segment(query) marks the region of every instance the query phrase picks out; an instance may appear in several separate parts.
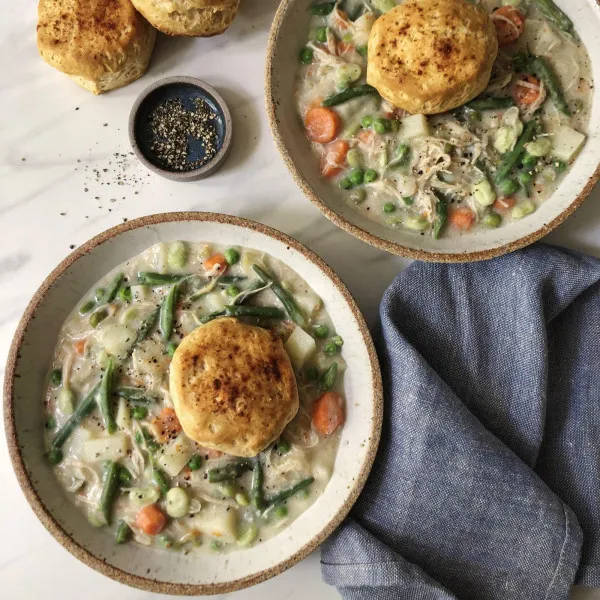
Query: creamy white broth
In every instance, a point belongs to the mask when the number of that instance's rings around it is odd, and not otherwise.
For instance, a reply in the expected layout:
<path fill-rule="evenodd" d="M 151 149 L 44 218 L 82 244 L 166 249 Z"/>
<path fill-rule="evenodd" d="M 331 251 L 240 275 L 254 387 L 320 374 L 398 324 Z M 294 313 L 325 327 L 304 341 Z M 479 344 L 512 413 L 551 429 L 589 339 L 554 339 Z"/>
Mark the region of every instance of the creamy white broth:
<path fill-rule="evenodd" d="M 334 165 L 326 176 L 335 192 L 342 195 L 348 204 L 368 218 L 391 227 L 411 230 L 420 235 L 464 236 L 473 230 L 498 227 L 525 217 L 551 197 L 581 150 L 566 154 L 558 148 L 572 131 L 586 135 L 590 116 L 593 83 L 589 55 L 580 40 L 558 29 L 544 17 L 534 3 L 524 1 L 516 6 L 527 15 L 523 34 L 515 43 L 500 48 L 488 88 L 482 96 L 509 97 L 523 74 L 512 69 L 513 56 L 524 51 L 547 60 L 556 75 L 572 114 L 567 116 L 559 112 L 546 89 L 532 106 L 473 111 L 462 109 L 434 116 L 414 116 L 392 106 L 377 95 L 365 95 L 331 107 L 341 118 L 341 127 L 335 140 L 326 144 L 310 142 L 316 157 L 315 168 L 327 173 L 327 165 Z M 329 15 L 312 17 L 305 48 L 312 56 L 310 63 L 299 66 L 296 94 L 297 110 L 303 122 L 309 110 L 348 87 L 360 86 L 366 82 L 368 33 L 374 21 L 391 2 L 348 0 L 338 3 Z M 501 188 L 495 179 L 497 170 L 503 159 L 514 147 L 524 126 L 533 118 L 540 122 L 534 140 L 547 139 L 553 144 L 545 156 L 537 157 L 534 164 L 524 165 L 521 159 L 506 178 L 514 183 Z M 436 221 L 443 217 L 440 198 L 452 215 L 464 209 L 470 220 L 464 229 L 451 218 L 446 218 L 440 232 L 435 230 Z M 383 119 L 387 130 L 382 133 L 375 132 L 374 125 L 365 125 L 364 119 Z M 491 14 L 503 4 L 496 0 L 485 0 L 481 3 Z M 361 77 L 349 82 L 340 76 L 354 68 L 355 64 Z M 500 140 L 500 129 L 511 131 L 512 143 Z M 347 154 L 331 152 L 337 143 L 346 144 Z M 492 185 L 482 193 L 480 184 L 486 179 Z M 409 148 L 407 157 L 402 161 L 403 145 Z M 367 181 L 367 172 L 374 180 Z"/>
<path fill-rule="evenodd" d="M 205 552 L 223 552 L 250 546 L 273 536 L 300 515 L 319 497 L 331 477 L 337 452 L 341 427 L 330 435 L 320 435 L 310 421 L 313 402 L 328 389 L 343 395 L 343 374 L 346 366 L 342 356 L 342 339 L 335 335 L 333 324 L 320 299 L 305 281 L 279 260 L 258 251 L 236 247 L 240 260 L 220 275 L 205 269 L 204 262 L 211 256 L 229 249 L 213 244 L 175 242 L 155 245 L 117 268 L 100 280 L 75 308 L 62 327 L 55 352 L 45 400 L 46 419 L 46 445 L 57 476 L 69 498 L 94 526 L 104 526 L 113 532 L 125 521 L 135 542 L 144 545 Z M 240 293 L 259 281 L 251 265 L 259 264 L 290 292 L 308 323 L 304 329 L 315 341 L 315 352 L 306 354 L 304 362 L 294 362 L 301 409 L 279 439 L 259 456 L 264 476 L 262 491 L 266 500 L 308 478 L 315 481 L 286 500 L 259 510 L 248 504 L 253 474 L 250 470 L 226 483 L 210 483 L 206 475 L 212 470 L 239 460 L 199 446 L 181 431 L 161 440 L 160 425 L 152 422 L 163 410 L 172 406 L 168 383 L 170 356 L 168 346 L 155 326 L 145 340 L 133 345 L 145 319 L 162 304 L 172 285 L 151 286 L 138 284 L 139 274 L 145 272 L 175 275 L 192 275 L 180 283 L 171 344 L 176 344 L 209 315 L 240 299 L 229 287 L 234 284 Z M 111 404 L 118 428 L 112 436 L 107 433 L 103 412 L 96 407 L 80 422 L 58 450 L 53 444 L 73 414 L 102 378 L 111 356 L 116 368 L 113 391 L 127 387 L 143 390 L 143 396 L 154 400 L 145 404 L 111 394 Z M 132 480 L 119 483 L 107 526 L 101 509 L 107 460 L 128 470 Z M 161 492 L 152 472 L 160 468 L 169 489 L 180 487 L 187 493 L 188 507 L 180 517 L 168 516 L 167 495 Z M 166 525 L 156 536 L 147 534 L 135 523 L 139 510 L 153 503 L 167 516 Z M 297 326 L 287 315 L 282 319 L 242 318 L 247 323 L 273 328 L 286 342 Z M 243 305 L 285 308 L 269 287 L 249 296 Z M 131 297 L 120 290 L 108 304 L 92 300 L 106 292 L 119 274 L 124 275 L 119 290 L 131 289 Z M 186 264 L 176 268 L 169 259 L 172 249 L 187 248 Z M 332 385 L 323 379 L 336 363 L 338 371 Z M 106 318 L 96 324 L 93 315 L 106 310 Z M 202 463 L 195 471 L 189 468 L 191 458 Z M 146 408 L 148 415 L 134 415 L 139 406 Z M 87 303 L 97 305 L 83 315 Z"/>

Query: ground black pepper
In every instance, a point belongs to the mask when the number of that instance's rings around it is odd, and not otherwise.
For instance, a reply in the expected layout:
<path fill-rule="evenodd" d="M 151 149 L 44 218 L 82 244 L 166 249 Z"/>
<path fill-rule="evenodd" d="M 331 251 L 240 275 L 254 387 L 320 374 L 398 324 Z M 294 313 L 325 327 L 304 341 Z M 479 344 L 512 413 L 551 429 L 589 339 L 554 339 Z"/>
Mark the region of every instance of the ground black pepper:
<path fill-rule="evenodd" d="M 215 122 L 218 117 L 203 98 L 194 98 L 195 111 L 187 110 L 179 99 L 170 99 L 159 105 L 151 112 L 149 119 L 149 125 L 152 137 L 150 149 L 163 164 L 174 171 L 187 171 L 197 168 L 211 160 L 216 154 L 218 150 L 218 138 Z M 203 152 L 201 157 L 195 160 L 189 159 L 190 149 L 189 144 L 190 138 L 200 141 Z"/>

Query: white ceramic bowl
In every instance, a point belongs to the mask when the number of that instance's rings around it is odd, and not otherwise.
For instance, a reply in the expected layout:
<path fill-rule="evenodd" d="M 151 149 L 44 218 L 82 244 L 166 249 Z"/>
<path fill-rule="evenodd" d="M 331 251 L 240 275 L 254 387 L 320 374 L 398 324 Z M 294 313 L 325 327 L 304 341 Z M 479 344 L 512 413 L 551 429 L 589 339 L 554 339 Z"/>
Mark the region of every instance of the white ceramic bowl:
<path fill-rule="evenodd" d="M 10 454 L 19 482 L 33 510 L 53 536 L 75 556 L 101 573 L 132 586 L 169 594 L 210 594 L 228 592 L 260 582 L 293 565 L 322 543 L 346 515 L 362 489 L 376 452 L 382 420 L 382 395 L 380 373 L 372 341 L 363 318 L 344 284 L 320 258 L 293 239 L 258 223 L 224 215 L 208 213 L 167 213 L 130 221 L 100 234 L 69 255 L 46 279 L 29 304 L 15 334 L 8 359 L 4 393 L 5 422 Z M 322 496 L 304 513 L 277 536 L 250 549 L 223 555 L 188 554 L 141 548 L 133 544 L 117 546 L 108 532 L 93 528 L 81 513 L 67 499 L 44 455 L 42 405 L 47 372 L 60 327 L 74 306 L 96 281 L 113 268 L 158 242 L 178 239 L 244 246 L 262 250 L 282 260 L 308 282 L 328 307 L 337 332 L 345 339 L 343 355 L 348 365 L 344 381 L 347 400 L 347 417 L 332 477 Z"/>
<path fill-rule="evenodd" d="M 299 52 L 306 42 L 309 26 L 311 0 L 282 0 L 272 26 L 267 54 L 266 75 L 266 102 L 269 119 L 275 141 L 286 165 L 297 183 L 310 200 L 335 224 L 368 243 L 393 253 L 422 260 L 456 262 L 486 259 L 512 251 L 536 241 L 556 227 L 574 211 L 589 194 L 600 176 L 600 85 L 595 85 L 588 142 L 553 196 L 541 205 L 535 213 L 525 218 L 494 230 L 475 230 L 466 235 L 437 239 L 412 232 L 389 228 L 368 219 L 345 203 L 342 195 L 320 176 L 316 159 L 306 138 L 294 99 Z M 597 0 L 556 0 L 572 20 L 591 57 L 593 76 L 596 83 L 600 82 L 600 56 L 597 51 L 600 22 L 600 8 Z"/>

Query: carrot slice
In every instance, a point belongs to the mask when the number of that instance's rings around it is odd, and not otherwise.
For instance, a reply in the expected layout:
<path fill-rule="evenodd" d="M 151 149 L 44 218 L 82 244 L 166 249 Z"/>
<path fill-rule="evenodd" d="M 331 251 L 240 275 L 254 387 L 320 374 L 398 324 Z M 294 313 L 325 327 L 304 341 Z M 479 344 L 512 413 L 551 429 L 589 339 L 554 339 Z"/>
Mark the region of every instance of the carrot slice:
<path fill-rule="evenodd" d="M 541 92 L 541 85 L 540 80 L 533 76 L 525 73 L 516 83 L 513 89 L 512 94 L 515 101 L 519 106 L 529 106 L 536 102 Z M 521 82 L 522 81 L 537 87 L 533 88 L 528 85 L 523 85 Z"/>
<path fill-rule="evenodd" d="M 164 443 L 173 438 L 183 429 L 178 418 L 173 408 L 165 407 L 158 416 L 153 419 L 152 424 L 153 424 L 156 437 L 160 443 Z"/>
<path fill-rule="evenodd" d="M 500 198 L 495 201 L 493 206 L 495 210 L 500 212 L 505 211 L 513 207 L 516 203 L 516 198 L 512 196 Z"/>
<path fill-rule="evenodd" d="M 343 400 L 339 393 L 333 392 L 326 392 L 317 399 L 314 404 L 312 410 L 312 421 L 315 429 L 321 434 L 325 436 L 332 434 L 345 420 L 343 409 Z"/>
<path fill-rule="evenodd" d="M 373 140 L 376 134 L 375 134 L 374 130 L 370 129 L 361 129 L 356 136 L 361 143 L 365 145 L 369 145 Z"/>
<path fill-rule="evenodd" d="M 324 107 L 317 107 L 309 110 L 306 115 L 304 124 L 307 136 L 311 141 L 322 143 L 328 143 L 335 139 L 339 132 L 340 126 L 340 117 L 334 110 Z"/>
<path fill-rule="evenodd" d="M 515 42 L 522 34 L 524 30 L 525 20 L 525 15 L 515 8 L 510 6 L 503 6 L 493 13 L 492 17 L 496 30 L 499 46 L 501 47 L 509 45 Z"/>
<path fill-rule="evenodd" d="M 457 228 L 461 230 L 467 231 L 471 229 L 475 220 L 475 215 L 472 210 L 466 207 L 461 207 L 457 208 L 451 208 L 449 212 L 449 222 Z"/>
<path fill-rule="evenodd" d="M 162 531 L 166 524 L 166 517 L 156 504 L 152 504 L 142 508 L 137 514 L 136 519 L 136 526 L 147 534 L 150 535 L 156 535 Z"/>
<path fill-rule="evenodd" d="M 227 268 L 227 262 L 224 255 L 219 253 L 210 257 L 203 262 L 204 266 L 206 270 L 215 274 L 222 274 Z"/>
<path fill-rule="evenodd" d="M 326 148 L 324 153 L 321 158 L 321 173 L 326 177 L 333 177 L 339 173 L 344 167 L 349 147 L 348 141 L 338 140 L 329 144 Z"/>
<path fill-rule="evenodd" d="M 82 355 L 84 354 L 86 342 L 88 340 L 84 339 L 80 339 L 82 340 L 76 340 L 73 344 L 74 351 L 78 353 L 76 354 Z"/>

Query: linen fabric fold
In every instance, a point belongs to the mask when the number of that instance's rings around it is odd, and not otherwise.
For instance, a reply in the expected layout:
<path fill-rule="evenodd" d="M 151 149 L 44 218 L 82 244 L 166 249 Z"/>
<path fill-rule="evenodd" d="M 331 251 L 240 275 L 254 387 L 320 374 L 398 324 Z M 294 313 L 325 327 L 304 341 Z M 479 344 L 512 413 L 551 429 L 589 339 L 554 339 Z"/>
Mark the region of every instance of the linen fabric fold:
<path fill-rule="evenodd" d="M 395 278 L 382 299 L 378 349 L 384 381 L 385 408 L 382 438 L 373 471 L 350 517 L 322 548 L 322 567 L 325 581 L 336 586 L 346 600 L 537 600 L 566 599 L 573 582 L 600 587 L 600 260 L 581 254 L 540 244 L 487 262 L 453 265 L 415 263 Z"/>

